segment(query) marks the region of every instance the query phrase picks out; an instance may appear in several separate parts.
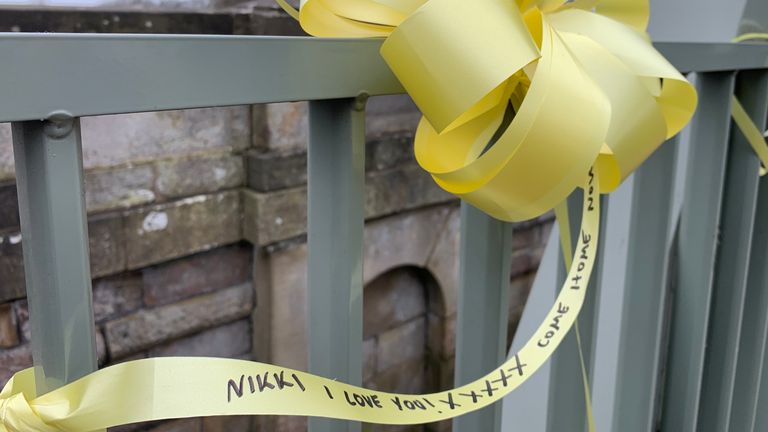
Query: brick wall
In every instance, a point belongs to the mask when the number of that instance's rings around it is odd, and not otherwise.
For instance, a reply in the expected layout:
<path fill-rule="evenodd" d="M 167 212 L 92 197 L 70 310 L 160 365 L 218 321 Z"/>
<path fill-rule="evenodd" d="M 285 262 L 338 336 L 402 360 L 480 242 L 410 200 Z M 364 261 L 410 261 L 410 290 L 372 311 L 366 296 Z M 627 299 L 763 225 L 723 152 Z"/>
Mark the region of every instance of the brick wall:
<path fill-rule="evenodd" d="M 306 178 L 307 106 L 304 102 L 86 118 L 82 122 L 95 320 L 100 365 L 153 356 L 195 355 L 253 359 L 306 370 Z M 455 339 L 459 214 L 457 200 L 440 190 L 418 167 L 412 155 L 412 137 L 419 115 L 413 103 L 405 96 L 371 98 L 367 118 L 364 334 L 365 385 L 383 390 L 407 392 L 434 391 L 452 386 Z M 22 255 L 9 126 L 0 124 L 0 386 L 14 372 L 31 365 L 29 313 L 26 307 Z M 103 20 L 122 23 L 115 31 L 136 31 L 224 33 L 296 33 L 295 24 L 270 8 L 263 7 L 248 14 L 210 14 L 178 23 L 181 15 L 136 12 L 57 12 L 0 14 L 0 28 L 108 31 Z M 550 216 L 515 227 L 509 329 L 514 332 L 549 231 Z M 115 428 L 120 431 L 169 431 L 305 431 L 306 419 L 287 417 L 183 419 Z M 371 430 L 448 430 L 450 422 L 420 428 L 371 427 Z"/>

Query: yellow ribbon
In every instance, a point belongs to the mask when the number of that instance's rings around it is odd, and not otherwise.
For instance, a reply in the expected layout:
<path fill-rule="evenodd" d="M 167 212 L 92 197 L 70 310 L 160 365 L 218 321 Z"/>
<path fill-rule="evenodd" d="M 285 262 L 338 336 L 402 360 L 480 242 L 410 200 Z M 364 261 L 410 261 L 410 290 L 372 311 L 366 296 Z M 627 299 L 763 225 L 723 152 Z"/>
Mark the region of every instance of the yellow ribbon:
<path fill-rule="evenodd" d="M 415 424 L 447 419 L 490 405 L 523 383 L 549 358 L 573 324 L 581 308 L 595 259 L 599 225 L 599 193 L 612 191 L 666 139 L 678 132 L 690 120 L 696 104 L 696 90 L 651 46 L 645 33 L 648 16 L 647 0 L 359 0 L 302 0 L 298 17 L 306 31 L 317 36 L 387 37 L 380 52 L 425 115 L 416 132 L 415 150 L 417 159 L 439 185 L 497 218 L 510 221 L 532 218 L 562 202 L 577 185 L 584 188 L 582 225 L 567 279 L 546 319 L 520 351 L 483 378 L 453 390 L 425 395 L 402 395 L 368 390 L 278 366 L 237 360 L 198 358 L 162 358 L 133 361 L 106 368 L 44 395 L 35 395 L 33 370 L 18 372 L 0 394 L 0 432 L 41 431 L 91 431 L 128 423 L 171 418 L 217 415 L 277 414 L 317 416 L 386 424 Z"/>
<path fill-rule="evenodd" d="M 590 173 L 584 186 L 582 226 L 573 260 L 565 283 L 545 320 L 521 350 L 487 375 L 471 383 L 449 391 L 420 395 L 395 394 L 364 389 L 306 373 L 272 365 L 240 360 L 205 358 L 157 358 L 131 361 L 100 370 L 54 391 L 35 397 L 34 370 L 28 369 L 15 375 L 0 394 L 0 432 L 59 431 L 86 432 L 129 423 L 172 418 L 223 415 L 293 415 L 316 416 L 385 424 L 413 424 L 439 421 L 477 410 L 498 401 L 528 379 L 552 354 L 573 324 L 582 306 L 595 259 L 598 240 L 600 203 L 597 173 Z"/>
<path fill-rule="evenodd" d="M 765 140 L 766 133 L 761 133 L 753 121 L 747 113 L 738 99 L 733 95 L 731 102 L 731 115 L 735 123 L 755 152 L 761 162 L 760 176 L 764 176 L 768 171 L 768 145 Z M 733 42 L 737 43 L 754 40 L 768 40 L 768 33 L 747 33 L 734 38 Z"/>

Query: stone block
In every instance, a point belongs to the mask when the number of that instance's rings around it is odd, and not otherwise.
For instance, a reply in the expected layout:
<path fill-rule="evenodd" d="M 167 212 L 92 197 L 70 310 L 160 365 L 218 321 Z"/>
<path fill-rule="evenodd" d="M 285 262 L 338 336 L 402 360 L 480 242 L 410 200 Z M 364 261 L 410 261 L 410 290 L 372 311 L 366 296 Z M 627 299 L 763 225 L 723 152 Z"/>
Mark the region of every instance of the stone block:
<path fill-rule="evenodd" d="M 19 333 L 21 337 L 21 341 L 25 342 L 29 342 L 31 339 L 31 330 L 29 322 L 29 312 L 27 300 L 25 299 L 14 302 L 12 305 L 17 321 Z"/>
<path fill-rule="evenodd" d="M 18 203 L 16 186 L 15 182 L 5 182 L 0 184 L 0 231 L 20 231 L 20 222 L 18 208 Z"/>
<path fill-rule="evenodd" d="M 446 225 L 453 209 L 452 207 L 432 207 L 425 209 L 402 213 L 392 217 L 379 219 L 369 222 L 366 226 L 364 241 L 365 245 L 364 256 L 364 279 L 366 283 L 390 269 L 402 266 L 426 267 L 431 257 L 436 251 L 437 245 L 443 242 L 443 238 L 450 235 L 450 231 L 446 231 Z"/>
<path fill-rule="evenodd" d="M 251 279 L 251 247 L 238 244 L 217 249 L 142 269 L 144 292 L 144 301 L 147 306 L 154 306 L 163 305 L 194 296 L 245 283 Z"/>
<path fill-rule="evenodd" d="M 106 339 L 109 351 L 113 358 L 120 358 L 163 342 L 248 316 L 253 308 L 253 292 L 250 284 L 245 284 L 190 299 L 167 306 L 151 309 L 143 309 L 133 314 L 107 323 L 105 327 Z"/>
<path fill-rule="evenodd" d="M 156 198 L 154 187 L 155 173 L 153 167 L 148 164 L 142 164 L 87 171 L 85 175 L 86 207 L 89 212 L 98 212 L 107 210 L 120 209 L 154 202 Z"/>
<path fill-rule="evenodd" d="M 390 329 L 397 327 L 414 318 L 426 314 L 426 297 L 425 288 L 414 271 L 400 270 L 385 273 L 372 281 L 364 289 L 363 337 L 367 338 L 384 332 Z"/>
<path fill-rule="evenodd" d="M 410 394 L 420 394 L 425 392 L 425 364 L 424 359 L 414 359 L 410 361 L 396 364 L 389 368 L 382 371 L 369 381 L 365 383 L 365 387 L 381 391 Z"/>
<path fill-rule="evenodd" d="M 272 316 L 270 346 L 271 361 L 278 365 L 300 370 L 307 370 L 307 341 L 306 328 L 307 304 L 306 245 L 302 244 L 294 248 L 288 249 L 272 255 L 270 262 L 271 287 L 270 306 Z"/>
<path fill-rule="evenodd" d="M 155 189 L 161 198 L 171 198 L 208 193 L 240 186 L 245 183 L 245 173 L 243 156 L 230 154 L 216 154 L 214 155 L 195 156 L 178 159 L 166 159 L 158 161 L 155 165 L 157 176 Z"/>
<path fill-rule="evenodd" d="M 165 422 L 148 430 L 148 432 L 202 432 L 202 422 L 200 418 L 188 418 L 186 419 L 173 420 Z"/>
<path fill-rule="evenodd" d="M 430 302 L 430 311 L 448 316 L 456 313 L 458 286 L 458 272 L 460 264 L 460 213 L 458 207 L 451 207 L 445 223 L 442 227 L 432 252 L 428 259 L 425 267 L 430 271 L 437 281 L 442 297 L 442 302 Z M 436 306 L 443 307 L 443 311 L 432 307 L 432 303 Z"/>
<path fill-rule="evenodd" d="M 413 137 L 409 135 L 403 136 L 388 137 L 368 142 L 366 146 L 366 171 L 379 171 L 387 169 L 396 168 L 406 164 L 410 165 L 414 165 L 416 161 L 413 151 Z"/>
<path fill-rule="evenodd" d="M 123 219 L 119 213 L 106 213 L 90 217 L 88 223 L 90 257 L 90 261 L 92 277 L 99 277 L 114 274 L 125 270 L 126 266 L 126 255 L 125 246 L 126 242 Z"/>
<path fill-rule="evenodd" d="M 265 194 L 248 191 L 243 192 L 244 208 L 244 224 L 248 227 L 243 229 L 245 238 L 257 245 L 265 245 L 298 236 L 306 233 L 307 219 L 307 194 L 305 186 L 282 190 Z"/>
<path fill-rule="evenodd" d="M 6 303 L 4 304 L 0 304 L 0 348 L 10 348 L 18 345 L 20 343 L 16 316 L 11 303 Z"/>
<path fill-rule="evenodd" d="M 265 193 L 244 191 L 243 196 L 245 213 L 243 230 L 246 239 L 259 245 L 266 245 L 301 235 L 306 233 L 307 219 L 307 192 L 306 185 L 287 189 Z M 413 209 L 456 200 L 437 187 L 428 175 L 416 166 L 407 166 L 395 169 L 369 173 L 366 178 L 365 201 L 365 218 L 375 218 L 405 210 Z"/>
<path fill-rule="evenodd" d="M 14 163 L 11 127 L 10 123 L 0 123 L 0 181 L 10 180 L 15 177 L 15 170 Z"/>
<path fill-rule="evenodd" d="M 142 282 L 140 274 L 135 272 L 99 279 L 93 281 L 93 301 L 94 317 L 96 322 L 100 322 L 120 317 L 132 312 L 142 307 Z"/>
<path fill-rule="evenodd" d="M 421 115 L 418 109 L 409 96 L 405 95 L 387 95 L 381 96 L 371 97 L 367 103 L 366 112 L 366 135 L 370 138 L 376 138 L 389 135 L 413 135 L 420 119 Z"/>
<path fill-rule="evenodd" d="M 456 316 L 445 317 L 431 313 L 427 314 L 428 332 L 428 346 L 430 357 L 440 360 L 451 358 L 455 356 Z"/>
<path fill-rule="evenodd" d="M 0 234 L 0 302 L 5 302 L 16 299 L 22 298 L 26 295 L 22 248 L 21 241 L 21 235 L 16 232 L 5 234 Z"/>
<path fill-rule="evenodd" d="M 364 339 L 362 345 L 363 376 L 364 381 L 373 377 L 377 373 L 376 360 L 376 355 L 378 342 L 376 337 L 369 337 L 371 338 Z"/>
<path fill-rule="evenodd" d="M 202 432 L 247 432 L 251 430 L 251 423 L 252 417 L 246 416 L 220 416 L 216 417 L 210 417 L 202 418 Z"/>
<path fill-rule="evenodd" d="M 251 349 L 251 326 L 249 320 L 242 320 L 217 327 L 153 348 L 149 351 L 150 357 L 183 356 L 193 356 L 212 357 L 233 358 L 248 353 Z"/>
<path fill-rule="evenodd" d="M 84 164 L 86 168 L 109 167 L 132 163 L 149 162 L 162 158 L 197 153 L 239 150 L 247 148 L 250 142 L 250 110 L 246 105 L 236 107 L 195 109 L 90 117 L 84 117 L 81 122 L 82 130 Z"/>
<path fill-rule="evenodd" d="M 307 180 L 307 153 L 299 153 L 285 154 L 277 152 L 270 152 L 266 153 L 251 151 L 246 154 L 247 174 L 248 179 L 247 183 L 250 188 L 260 192 L 265 192 L 289 188 L 306 184 Z"/>
<path fill-rule="evenodd" d="M 255 137 L 254 144 L 258 147 L 286 153 L 306 152 L 308 140 L 308 102 L 295 102 L 291 103 L 279 103 L 265 105 L 263 123 L 264 137 Z M 259 124 L 253 127 L 258 128 Z"/>
<path fill-rule="evenodd" d="M 29 344 L 23 344 L 11 349 L 5 350 L 0 350 L 0 388 L 17 372 L 32 366 L 32 351 Z"/>
<path fill-rule="evenodd" d="M 426 355 L 426 341 L 427 333 L 425 317 L 420 317 L 384 333 L 378 336 L 377 357 L 377 371 L 382 372 L 398 364 L 417 360 L 423 363 Z"/>
<path fill-rule="evenodd" d="M 279 416 L 275 418 L 273 427 L 262 428 L 262 430 L 267 431 L 294 432 L 307 432 L 308 426 L 307 417 L 301 416 Z"/>
<path fill-rule="evenodd" d="M 128 268 L 133 269 L 239 241 L 241 237 L 240 222 L 240 198 L 238 190 L 208 195 L 200 195 L 165 204 L 153 206 L 128 212 L 125 217 L 125 231 L 127 263 Z"/>
<path fill-rule="evenodd" d="M 405 165 L 396 169 L 370 173 L 366 179 L 366 206 L 365 210 L 367 218 L 378 217 L 400 211 L 414 209 L 440 203 L 456 201 L 456 198 L 439 188 L 428 174 L 416 165 Z"/>

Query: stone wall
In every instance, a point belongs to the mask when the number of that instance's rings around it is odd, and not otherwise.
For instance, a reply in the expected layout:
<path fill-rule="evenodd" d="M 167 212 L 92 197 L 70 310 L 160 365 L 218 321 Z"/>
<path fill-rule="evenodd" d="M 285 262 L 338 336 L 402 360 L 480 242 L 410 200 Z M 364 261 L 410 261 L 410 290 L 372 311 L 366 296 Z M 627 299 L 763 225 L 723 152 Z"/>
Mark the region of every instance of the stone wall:
<path fill-rule="evenodd" d="M 278 104 L 84 118 L 82 124 L 95 320 L 100 365 L 153 356 L 195 355 L 253 359 L 306 370 L 306 103 Z M 364 381 L 367 386 L 391 391 L 422 392 L 451 387 L 455 342 L 459 212 L 457 200 L 439 189 L 418 167 L 412 155 L 412 137 L 419 114 L 407 96 L 374 97 L 369 101 L 367 122 L 364 278 Z M 9 126 L 0 124 L 0 386 L 15 372 L 31 365 L 29 313 L 26 307 L 20 233 Z M 516 226 L 511 280 L 510 331 L 514 331 L 548 235 L 550 217 Z M 180 420 L 115 428 L 120 431 L 167 431 L 305 431 L 306 419 L 291 417 L 236 417 Z M 295 25 L 268 7 L 247 14 L 209 15 L 200 19 L 198 32 L 205 33 L 214 24 L 221 33 L 296 32 Z M 11 25 L 23 30 L 44 28 L 91 29 L 105 19 L 105 12 L 46 13 L 45 19 L 15 11 L 15 19 L 0 13 L 0 31 Z M 110 23 L 122 22 L 121 30 L 136 31 L 132 23 L 154 31 L 196 30 L 158 13 L 120 12 L 109 15 Z M 373 430 L 448 430 L 450 422 L 421 428 L 369 428 Z"/>

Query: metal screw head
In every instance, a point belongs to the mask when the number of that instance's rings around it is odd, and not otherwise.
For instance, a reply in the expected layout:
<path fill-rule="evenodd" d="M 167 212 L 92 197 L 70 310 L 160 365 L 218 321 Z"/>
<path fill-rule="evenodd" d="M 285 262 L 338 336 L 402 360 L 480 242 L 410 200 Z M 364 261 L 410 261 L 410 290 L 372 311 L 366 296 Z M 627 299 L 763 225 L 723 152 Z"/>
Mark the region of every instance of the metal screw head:
<path fill-rule="evenodd" d="M 62 112 L 57 112 L 52 114 L 44 121 L 44 133 L 51 138 L 58 139 L 66 137 L 72 131 L 74 124 L 74 119 L 70 114 Z"/>

